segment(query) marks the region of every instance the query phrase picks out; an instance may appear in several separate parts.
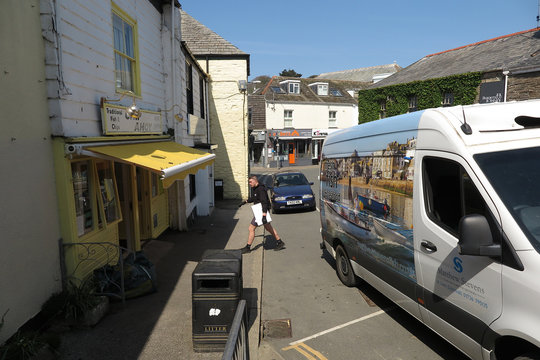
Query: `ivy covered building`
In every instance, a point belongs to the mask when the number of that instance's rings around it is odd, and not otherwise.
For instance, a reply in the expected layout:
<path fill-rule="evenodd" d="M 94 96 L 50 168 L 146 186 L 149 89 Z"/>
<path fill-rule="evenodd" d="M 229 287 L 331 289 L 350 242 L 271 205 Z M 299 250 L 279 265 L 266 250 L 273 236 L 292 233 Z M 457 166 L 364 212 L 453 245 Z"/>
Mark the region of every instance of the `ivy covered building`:
<path fill-rule="evenodd" d="M 367 89 L 359 92 L 359 123 L 428 108 L 466 104 L 524 100 L 540 98 L 540 28 L 528 30 L 491 39 L 440 52 L 426 56 L 400 71 L 374 84 Z"/>

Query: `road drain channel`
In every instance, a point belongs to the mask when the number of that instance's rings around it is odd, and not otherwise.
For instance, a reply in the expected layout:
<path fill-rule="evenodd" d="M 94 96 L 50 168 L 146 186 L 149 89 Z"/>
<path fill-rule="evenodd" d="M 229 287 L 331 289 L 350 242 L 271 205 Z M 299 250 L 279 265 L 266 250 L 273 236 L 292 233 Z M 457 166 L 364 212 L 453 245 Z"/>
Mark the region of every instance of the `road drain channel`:
<path fill-rule="evenodd" d="M 278 320 L 269 320 L 263 321 L 263 338 L 292 338 L 292 334 L 291 319 L 280 319 Z"/>

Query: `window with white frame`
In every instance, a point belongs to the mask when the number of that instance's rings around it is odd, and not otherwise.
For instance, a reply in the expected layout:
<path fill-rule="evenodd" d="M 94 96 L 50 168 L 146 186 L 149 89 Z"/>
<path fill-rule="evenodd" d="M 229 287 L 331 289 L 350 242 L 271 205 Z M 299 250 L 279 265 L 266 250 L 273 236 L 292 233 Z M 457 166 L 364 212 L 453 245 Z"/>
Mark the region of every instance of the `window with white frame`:
<path fill-rule="evenodd" d="M 290 82 L 288 85 L 289 93 L 294 94 L 299 94 L 300 92 L 300 83 L 298 82 Z"/>
<path fill-rule="evenodd" d="M 293 110 L 284 110 L 284 128 L 294 127 L 293 126 Z"/>
<path fill-rule="evenodd" d="M 328 84 L 318 84 L 317 87 L 317 94 L 320 95 L 328 95 Z"/>
<path fill-rule="evenodd" d="M 140 93 L 138 77 L 137 48 L 137 31 L 136 22 L 121 10 L 115 6 L 113 6 L 112 20 L 113 26 L 115 81 L 115 86 L 117 90 L 124 91 L 131 91 L 137 94 Z"/>
<path fill-rule="evenodd" d="M 335 111 L 329 111 L 329 125 L 328 123 L 329 128 L 333 128 L 337 127 L 337 112 Z"/>

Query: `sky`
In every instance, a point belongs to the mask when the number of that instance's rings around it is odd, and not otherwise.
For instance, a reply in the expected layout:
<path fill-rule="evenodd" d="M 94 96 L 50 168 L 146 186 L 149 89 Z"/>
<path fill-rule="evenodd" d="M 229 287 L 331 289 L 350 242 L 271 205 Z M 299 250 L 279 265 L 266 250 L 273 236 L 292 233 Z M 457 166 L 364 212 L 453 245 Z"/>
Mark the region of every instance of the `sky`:
<path fill-rule="evenodd" d="M 323 1 L 319 0 L 275 0 L 271 1 L 251 0 L 179 0 L 184 11 L 250 56 L 250 80 L 261 75 L 273 76 L 285 69 L 292 69 L 306 77 L 323 73 L 395 63 L 404 68 L 427 55 L 485 40 L 537 27 L 537 19 L 540 0 L 378 0 L 374 1 L 354 0 Z"/>

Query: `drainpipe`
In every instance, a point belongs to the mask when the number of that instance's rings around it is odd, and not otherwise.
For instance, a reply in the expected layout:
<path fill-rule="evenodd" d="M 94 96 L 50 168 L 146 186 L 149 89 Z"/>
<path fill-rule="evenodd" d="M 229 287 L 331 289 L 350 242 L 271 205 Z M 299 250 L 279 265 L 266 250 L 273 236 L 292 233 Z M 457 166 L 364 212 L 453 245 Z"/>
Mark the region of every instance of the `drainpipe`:
<path fill-rule="evenodd" d="M 506 102 L 507 100 L 507 95 L 508 77 L 509 72 L 510 71 L 506 70 L 502 72 L 505 78 L 504 89 L 504 100 L 502 101 Z"/>

